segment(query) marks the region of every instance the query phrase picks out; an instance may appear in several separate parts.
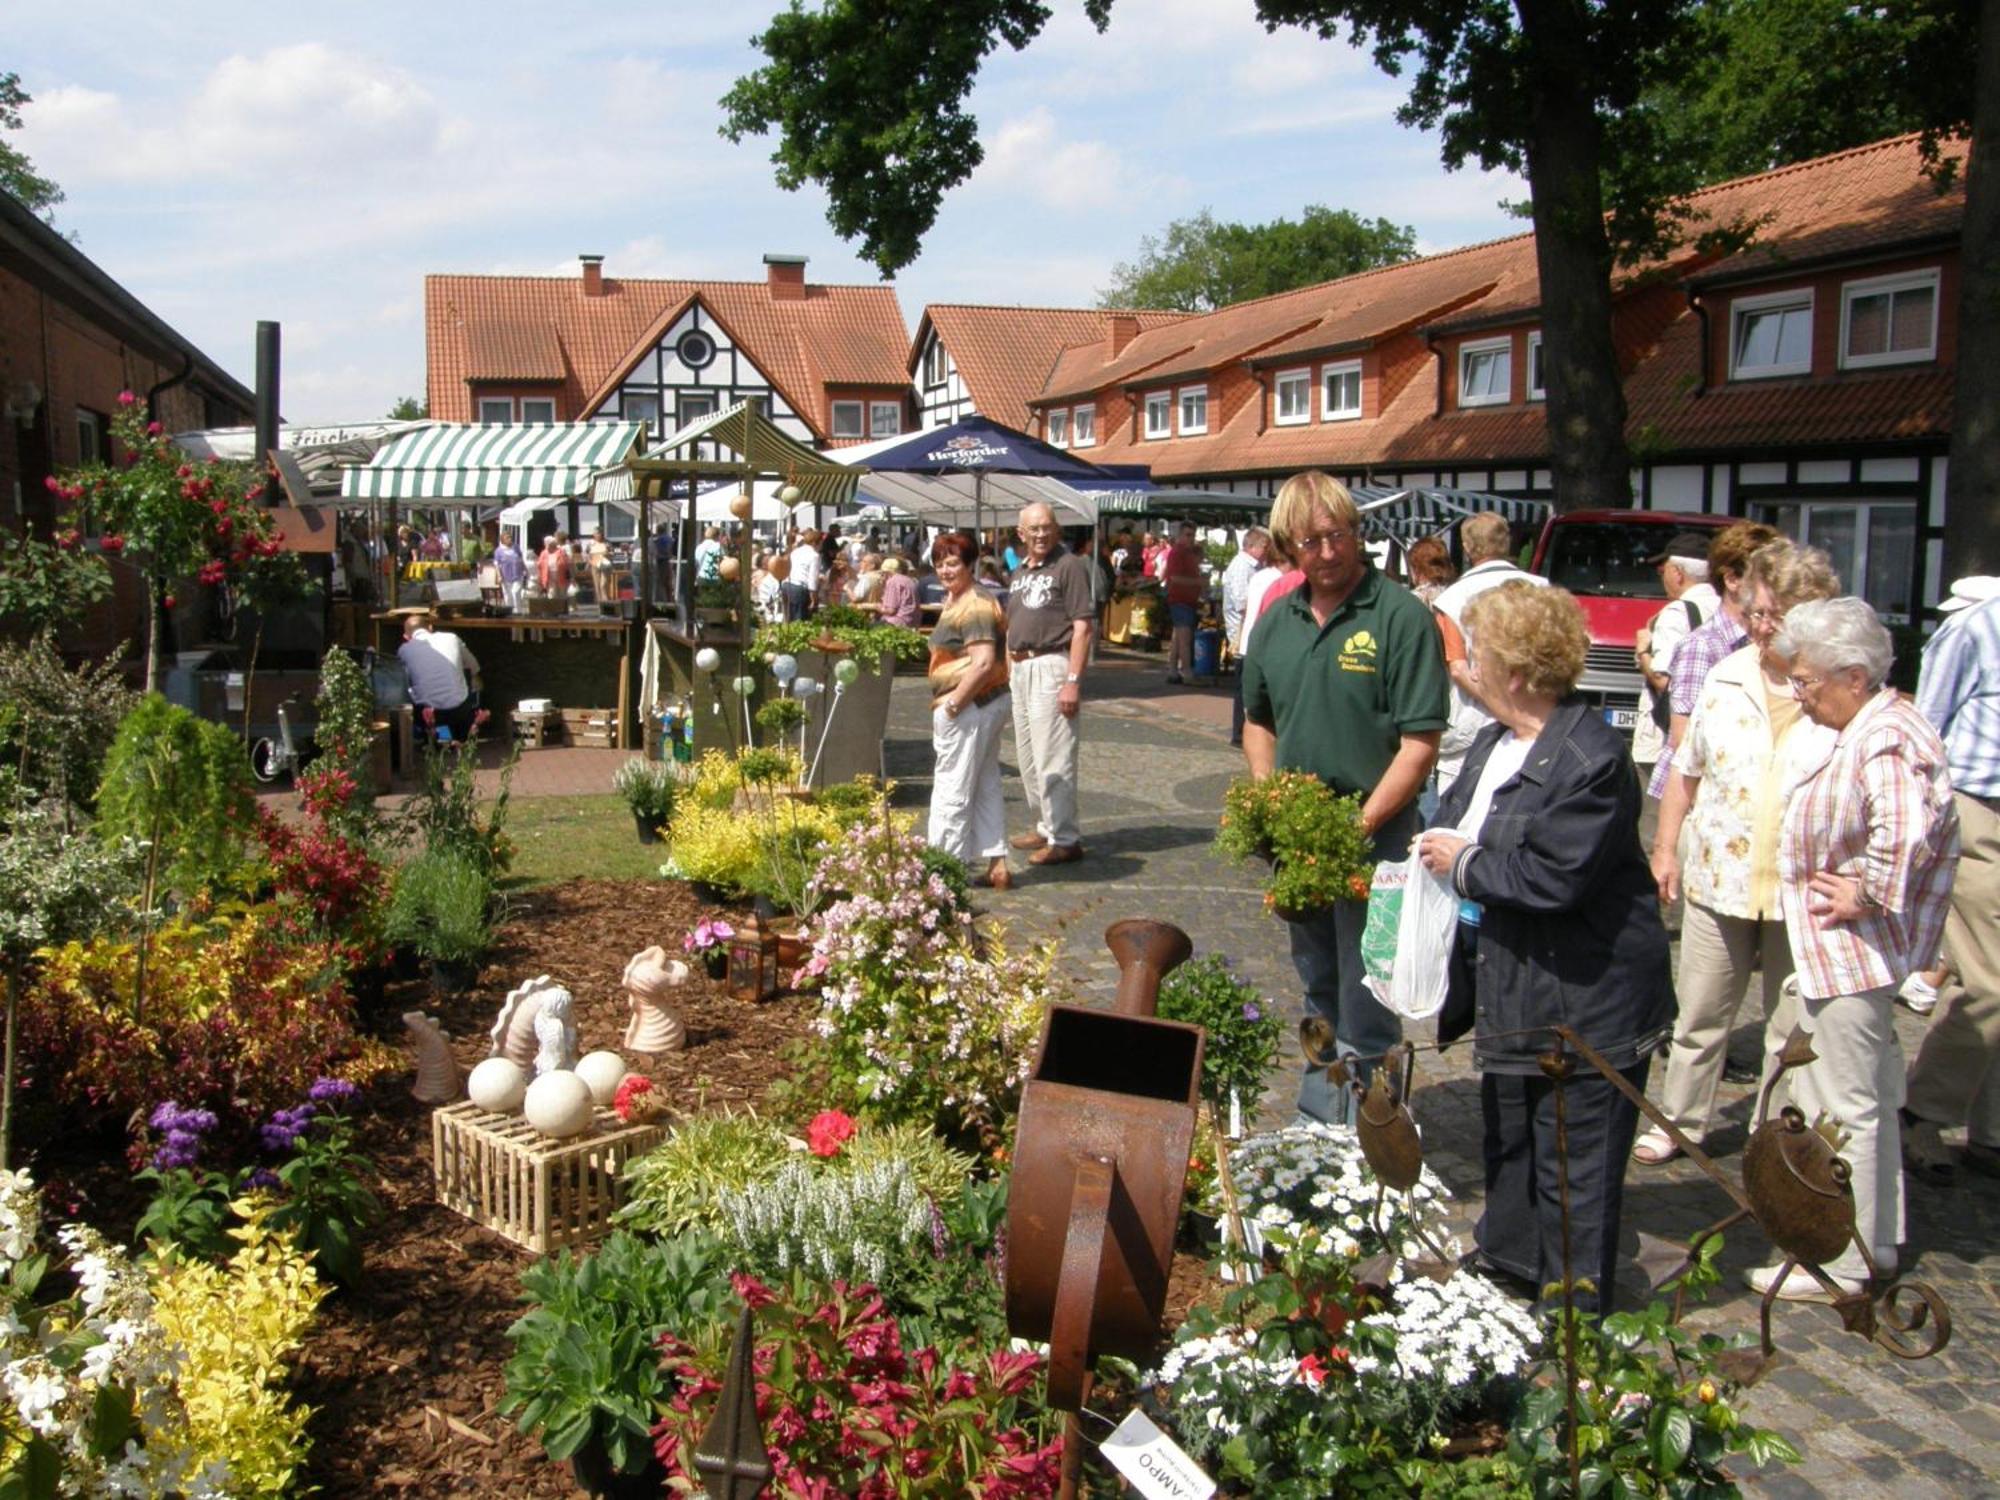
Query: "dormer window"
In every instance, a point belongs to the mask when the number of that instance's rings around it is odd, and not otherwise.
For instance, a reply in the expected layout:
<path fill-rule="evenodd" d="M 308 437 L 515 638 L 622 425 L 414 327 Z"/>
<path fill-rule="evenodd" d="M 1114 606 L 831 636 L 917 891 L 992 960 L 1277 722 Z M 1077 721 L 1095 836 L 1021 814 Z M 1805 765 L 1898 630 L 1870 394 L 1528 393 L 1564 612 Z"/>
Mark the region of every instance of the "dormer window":
<path fill-rule="evenodd" d="M 1068 447 L 1070 442 L 1070 409 L 1062 408 L 1049 411 L 1046 418 L 1047 441 L 1054 447 Z"/>
<path fill-rule="evenodd" d="M 1810 374 L 1813 296 L 1810 287 L 1795 290 L 1734 299 L 1731 309 L 1731 379 L 1751 379 Z"/>
<path fill-rule="evenodd" d="M 946 382 L 946 355 L 940 340 L 934 336 L 926 349 L 923 368 L 923 379 L 926 387 L 941 387 Z"/>
<path fill-rule="evenodd" d="M 477 422 L 483 425 L 501 425 L 513 423 L 514 418 L 514 403 L 512 397 L 480 397 L 477 402 Z"/>
<path fill-rule="evenodd" d="M 1073 446 L 1080 448 L 1094 446 L 1094 428 L 1095 406 L 1079 406 L 1074 409 L 1073 430 Z"/>
<path fill-rule="evenodd" d="M 1505 404 L 1511 398 L 1511 337 L 1468 342 L 1460 346 L 1459 358 L 1459 407 Z"/>
<path fill-rule="evenodd" d="M 552 424 L 556 421 L 555 402 L 553 398 L 544 398 L 522 397 L 520 404 L 521 422 L 531 424 Z"/>
<path fill-rule="evenodd" d="M 1208 393 L 1205 385 L 1181 388 L 1178 393 L 1179 411 L 1179 433 L 1183 436 L 1205 434 L 1208 429 Z"/>
<path fill-rule="evenodd" d="M 1362 364 L 1357 361 L 1326 365 L 1322 371 L 1322 421 L 1357 420 L 1362 414 Z"/>
<path fill-rule="evenodd" d="M 860 438 L 864 436 L 864 403 L 857 400 L 839 400 L 831 402 L 831 435 L 835 438 Z"/>
<path fill-rule="evenodd" d="M 1171 436 L 1172 410 L 1172 394 L 1163 390 L 1146 394 L 1144 401 L 1144 434 L 1147 439 L 1162 439 Z"/>
<path fill-rule="evenodd" d="M 1544 363 L 1544 347 L 1543 334 L 1538 330 L 1529 333 L 1527 337 L 1527 400 L 1532 401 L 1546 401 L 1546 381 Z"/>
<path fill-rule="evenodd" d="M 1311 372 L 1308 368 L 1279 372 L 1274 379 L 1273 396 L 1274 406 L 1273 421 L 1279 425 L 1294 425 L 1308 423 L 1311 418 Z"/>
<path fill-rule="evenodd" d="M 1935 269 L 1849 282 L 1843 286 L 1841 368 L 1850 368 L 1923 361 L 1935 359 L 1939 272 Z"/>

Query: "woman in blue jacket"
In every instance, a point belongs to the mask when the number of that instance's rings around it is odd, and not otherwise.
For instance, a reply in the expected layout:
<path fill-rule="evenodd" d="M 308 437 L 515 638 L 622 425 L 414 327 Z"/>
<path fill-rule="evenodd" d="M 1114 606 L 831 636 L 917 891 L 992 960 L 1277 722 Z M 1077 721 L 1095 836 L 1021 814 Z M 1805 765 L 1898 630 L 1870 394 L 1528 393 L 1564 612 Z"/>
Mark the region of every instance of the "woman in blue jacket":
<path fill-rule="evenodd" d="M 1561 1280 L 1564 1262 L 1554 1085 L 1541 1068 L 1558 1023 L 1568 1025 L 1643 1092 L 1652 1055 L 1669 1040 L 1674 1014 L 1667 941 L 1638 832 L 1639 789 L 1625 742 L 1577 692 L 1589 640 L 1582 611 L 1567 590 L 1512 584 L 1493 589 L 1469 606 L 1464 623 L 1479 693 L 1497 722 L 1481 733 L 1418 849 L 1426 869 L 1449 878 L 1462 901 L 1440 1041 L 1471 1031 L 1482 1083 L 1486 1201 L 1476 1232 L 1477 1259 L 1538 1289 Z M 1566 1091 L 1569 1263 L 1584 1309 L 1611 1302 L 1626 1158 L 1637 1130 L 1638 1108 L 1575 1054 Z"/>

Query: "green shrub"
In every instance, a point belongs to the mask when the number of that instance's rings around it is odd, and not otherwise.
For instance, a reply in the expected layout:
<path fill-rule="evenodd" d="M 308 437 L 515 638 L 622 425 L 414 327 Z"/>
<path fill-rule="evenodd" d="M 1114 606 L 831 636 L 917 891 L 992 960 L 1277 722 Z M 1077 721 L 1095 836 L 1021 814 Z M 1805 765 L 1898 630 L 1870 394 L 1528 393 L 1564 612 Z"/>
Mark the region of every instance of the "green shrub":
<path fill-rule="evenodd" d="M 318 752 L 315 770 L 337 769 L 346 773 L 354 789 L 343 806 L 326 814 L 325 821 L 335 832 L 378 851 L 386 834 L 377 806 L 373 756 L 375 708 L 374 689 L 368 676 L 346 651 L 335 649 L 323 659 L 316 705 L 317 720 L 314 737 Z"/>
<path fill-rule="evenodd" d="M 634 1229 L 670 1238 L 697 1229 L 715 1229 L 720 1223 L 718 1195 L 775 1177 L 789 1151 L 777 1126 L 752 1114 L 698 1113 L 680 1120 L 660 1147 L 628 1162 L 625 1170 L 626 1200 L 613 1219 Z"/>
<path fill-rule="evenodd" d="M 139 703 L 138 695 L 128 689 L 116 661 L 86 662 L 71 670 L 50 638 L 38 637 L 23 644 L 0 640 L 0 761 L 18 770 L 22 781 L 38 793 L 55 799 L 65 811 L 90 808 L 102 777 L 104 759 L 121 721 Z"/>
<path fill-rule="evenodd" d="M 655 827 L 666 824 L 672 818 L 679 785 L 673 766 L 668 762 L 632 757 L 619 767 L 613 778 L 613 788 L 636 816 Z"/>
<path fill-rule="evenodd" d="M 164 887 L 187 901 L 221 887 L 242 869 L 245 842 L 255 823 L 247 760 L 239 740 L 222 725 L 207 722 L 156 694 L 148 694 L 122 721 L 107 756 L 98 793 L 96 832 L 110 844 L 127 837 L 148 844 L 147 896 Z"/>
<path fill-rule="evenodd" d="M 419 757 L 425 779 L 420 794 L 411 798 L 404 813 L 408 831 L 427 853 L 451 852 L 473 863 L 485 874 L 495 877 L 505 873 L 513 851 L 504 833 L 512 776 L 521 752 L 519 741 L 514 744 L 500 767 L 499 789 L 490 803 L 483 803 L 477 785 L 478 758 L 476 734 L 463 745 Z"/>
<path fill-rule="evenodd" d="M 1227 959 L 1213 954 L 1195 958 L 1169 973 L 1160 988 L 1156 1013 L 1161 1018 L 1200 1025 L 1207 1031 L 1201 1092 L 1226 1127 L 1229 1096 L 1235 1092 L 1244 1119 L 1253 1117 L 1262 1098 L 1284 1027 L 1274 1005 L 1232 974 Z"/>
<path fill-rule="evenodd" d="M 452 964 L 474 963 L 492 943 L 489 913 L 494 894 L 491 878 L 474 860 L 450 849 L 419 854 L 399 869 L 384 923 L 384 938 L 392 944 L 406 947 L 427 958 Z"/>

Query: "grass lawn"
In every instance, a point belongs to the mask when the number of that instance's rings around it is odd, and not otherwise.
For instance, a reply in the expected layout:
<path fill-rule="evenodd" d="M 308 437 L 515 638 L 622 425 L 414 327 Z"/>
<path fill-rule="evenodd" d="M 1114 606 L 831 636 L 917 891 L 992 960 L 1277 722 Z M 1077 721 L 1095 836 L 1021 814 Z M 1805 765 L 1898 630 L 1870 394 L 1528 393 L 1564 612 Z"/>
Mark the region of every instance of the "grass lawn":
<path fill-rule="evenodd" d="M 516 847 L 512 866 L 503 884 L 507 890 L 531 889 L 575 878 L 616 879 L 656 879 L 667 852 L 665 843 L 644 845 L 637 840 L 633 818 L 622 798 L 612 794 L 518 799 L 509 802 L 505 831 Z"/>

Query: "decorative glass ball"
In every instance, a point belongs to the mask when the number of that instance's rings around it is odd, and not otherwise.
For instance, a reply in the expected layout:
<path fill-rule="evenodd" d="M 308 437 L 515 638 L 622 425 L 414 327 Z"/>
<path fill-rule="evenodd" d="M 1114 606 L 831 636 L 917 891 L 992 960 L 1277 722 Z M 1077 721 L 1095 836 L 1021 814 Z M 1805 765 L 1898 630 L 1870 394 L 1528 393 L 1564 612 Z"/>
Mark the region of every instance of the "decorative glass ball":
<path fill-rule="evenodd" d="M 698 672 L 713 673 L 719 667 L 721 660 L 719 652 L 714 647 L 701 647 L 695 654 L 693 662 Z"/>
<path fill-rule="evenodd" d="M 756 682 L 754 678 L 749 676 L 740 676 L 733 679 L 732 686 L 733 691 L 740 697 L 753 696 L 756 688 Z"/>
<path fill-rule="evenodd" d="M 788 483 L 779 489 L 778 496 L 779 501 L 788 506 L 796 504 L 800 500 L 802 493 L 798 486 Z"/>
<path fill-rule="evenodd" d="M 833 675 L 837 684 L 842 687 L 852 686 L 860 674 L 860 665 L 850 658 L 844 657 L 834 665 Z"/>
<path fill-rule="evenodd" d="M 822 689 L 821 683 L 815 678 L 808 676 L 800 676 L 792 684 L 793 695 L 801 699 L 808 699 L 818 694 Z"/>
<path fill-rule="evenodd" d="M 796 658 L 788 654 L 781 654 L 771 662 L 771 672 L 774 679 L 782 686 L 792 683 L 798 675 L 799 668 Z"/>

